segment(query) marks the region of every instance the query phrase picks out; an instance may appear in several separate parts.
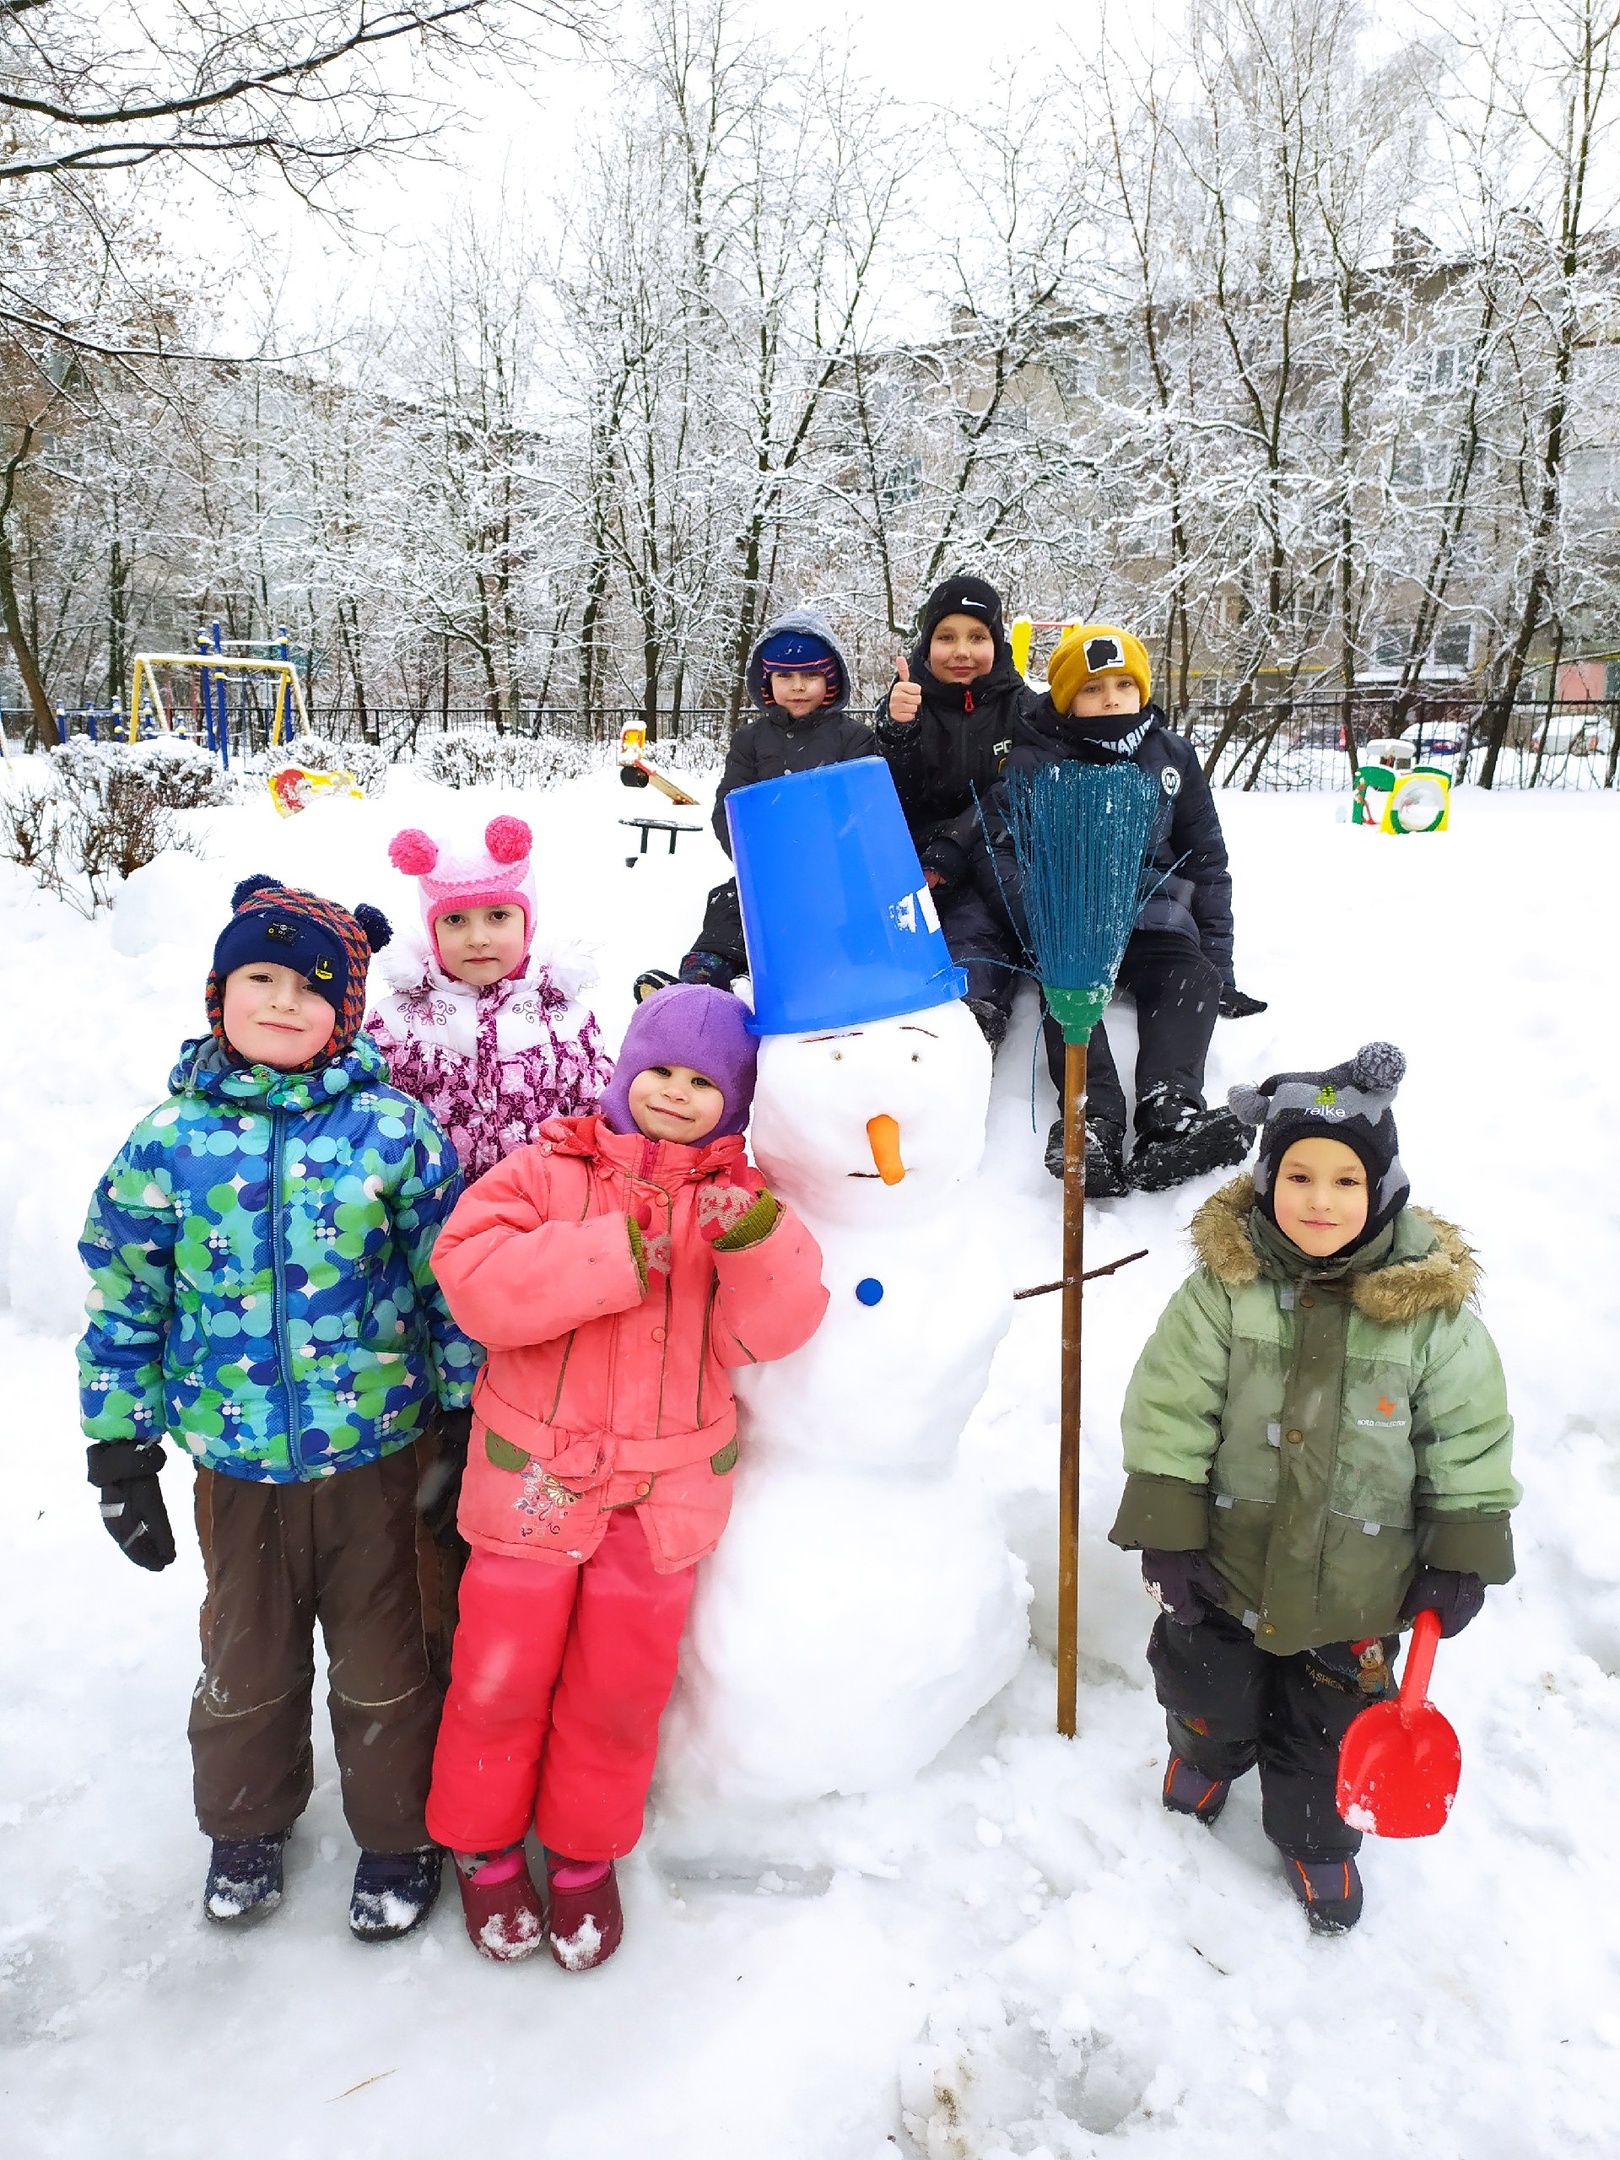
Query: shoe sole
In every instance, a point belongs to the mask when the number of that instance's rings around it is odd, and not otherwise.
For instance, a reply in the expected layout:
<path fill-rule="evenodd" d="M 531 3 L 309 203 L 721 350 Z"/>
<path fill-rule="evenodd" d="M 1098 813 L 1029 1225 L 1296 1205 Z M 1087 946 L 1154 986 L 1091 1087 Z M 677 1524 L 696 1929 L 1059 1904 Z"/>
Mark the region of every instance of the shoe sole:
<path fill-rule="evenodd" d="M 433 1894 L 405 1925 L 372 1928 L 357 1926 L 352 1911 L 349 1922 L 351 1935 L 359 1942 L 378 1943 L 399 1940 L 413 1932 L 428 1918 L 437 1903 L 439 1892 L 436 1888 Z"/>
<path fill-rule="evenodd" d="M 1227 1801 L 1224 1796 L 1218 1804 L 1205 1809 L 1184 1806 L 1168 1797 L 1163 1797 L 1162 1802 L 1165 1811 L 1187 1819 L 1198 1821 L 1207 1827 L 1213 1825 L 1224 1811 Z"/>
<path fill-rule="evenodd" d="M 205 1897 L 203 1908 L 204 1917 L 213 1925 L 229 1929 L 247 1929 L 267 1918 L 283 1901 L 284 1891 L 278 1890 L 237 1912 L 226 1913 L 214 1911 Z"/>
<path fill-rule="evenodd" d="M 1214 1147 L 1178 1167 L 1172 1176 L 1154 1177 L 1150 1163 L 1138 1171 L 1137 1156 L 1133 1156 L 1126 1170 L 1129 1190 L 1151 1193 L 1165 1191 L 1215 1170 L 1238 1167 L 1247 1159 L 1252 1143 L 1244 1142 L 1239 1151 L 1235 1141 L 1218 1148 Z"/>

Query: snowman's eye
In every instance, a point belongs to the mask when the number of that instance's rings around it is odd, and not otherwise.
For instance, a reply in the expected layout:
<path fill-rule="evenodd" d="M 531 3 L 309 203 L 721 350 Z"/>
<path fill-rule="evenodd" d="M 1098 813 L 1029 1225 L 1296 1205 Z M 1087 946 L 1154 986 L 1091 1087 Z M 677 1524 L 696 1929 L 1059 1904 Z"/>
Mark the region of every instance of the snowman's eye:
<path fill-rule="evenodd" d="M 920 1054 L 913 1052 L 911 1055 L 911 1062 L 920 1062 Z"/>

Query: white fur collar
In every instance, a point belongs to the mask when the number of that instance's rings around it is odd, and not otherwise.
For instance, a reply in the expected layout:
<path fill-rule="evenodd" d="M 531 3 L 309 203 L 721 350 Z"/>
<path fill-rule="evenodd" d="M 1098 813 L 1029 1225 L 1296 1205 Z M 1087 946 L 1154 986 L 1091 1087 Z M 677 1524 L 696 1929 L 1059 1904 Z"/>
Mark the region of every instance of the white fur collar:
<path fill-rule="evenodd" d="M 425 984 L 453 995 L 474 988 L 444 974 L 422 930 L 414 928 L 397 932 L 386 947 L 372 960 L 372 967 L 393 994 L 403 993 Z M 534 983 L 543 970 L 569 1003 L 597 980 L 594 952 L 580 941 L 563 939 L 548 942 L 538 933 L 517 982 Z"/>

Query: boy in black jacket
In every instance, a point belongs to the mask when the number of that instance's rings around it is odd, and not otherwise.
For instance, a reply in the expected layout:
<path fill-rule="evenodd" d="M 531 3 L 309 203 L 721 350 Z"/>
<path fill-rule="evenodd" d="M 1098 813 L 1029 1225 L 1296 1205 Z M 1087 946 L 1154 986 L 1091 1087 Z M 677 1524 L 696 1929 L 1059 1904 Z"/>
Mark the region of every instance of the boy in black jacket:
<path fill-rule="evenodd" d="M 746 694 L 761 716 L 738 728 L 731 741 L 711 816 L 716 836 L 729 858 L 732 849 L 724 799 L 737 787 L 875 754 L 870 725 L 848 713 L 851 685 L 848 664 L 825 618 L 813 609 L 798 609 L 779 616 L 755 644 L 746 666 Z M 729 879 L 709 893 L 704 920 L 694 945 L 681 962 L 677 978 L 660 969 L 643 970 L 634 985 L 637 1001 L 675 980 L 727 989 L 748 967 L 736 881 Z"/>
<path fill-rule="evenodd" d="M 953 824 L 993 787 L 1012 744 L 1014 722 L 1037 701 L 1013 663 L 1006 641 L 1001 598 L 991 584 L 960 574 L 937 586 L 922 606 L 917 643 L 909 657 L 896 660 L 896 678 L 876 715 L 877 749 L 890 766 L 903 812 L 931 887 L 952 958 L 969 973 L 968 1004 L 993 1048 L 1002 1041 L 1024 957 L 1000 910 L 989 905 L 970 877 L 970 850 L 954 833 Z"/>
<path fill-rule="evenodd" d="M 1025 770 L 1071 758 L 1100 763 L 1132 761 L 1159 784 L 1159 809 L 1148 840 L 1141 887 L 1144 896 L 1120 968 L 1119 985 L 1135 1002 L 1140 1040 L 1136 1071 L 1135 1150 L 1125 1162 L 1125 1103 L 1104 1026 L 1092 1033 L 1089 1056 L 1086 1182 L 1090 1197 L 1118 1196 L 1132 1189 L 1159 1191 L 1208 1171 L 1242 1163 L 1254 1136 L 1227 1107 L 1204 1107 L 1204 1067 L 1218 1012 L 1236 1018 L 1265 1008 L 1234 988 L 1231 874 L 1214 799 L 1192 744 L 1166 727 L 1160 710 L 1149 702 L 1151 671 L 1146 650 L 1134 636 L 1113 626 L 1093 625 L 1066 632 L 1047 669 L 1049 694 L 1019 720 L 1005 770 Z M 1017 871 L 999 798 L 991 799 L 975 859 L 980 892 L 1020 913 Z M 1045 1024 L 1049 1066 L 1061 1087 L 1062 1033 L 1049 1017 Z M 1062 1176 L 1062 1118 L 1048 1136 L 1047 1167 Z"/>

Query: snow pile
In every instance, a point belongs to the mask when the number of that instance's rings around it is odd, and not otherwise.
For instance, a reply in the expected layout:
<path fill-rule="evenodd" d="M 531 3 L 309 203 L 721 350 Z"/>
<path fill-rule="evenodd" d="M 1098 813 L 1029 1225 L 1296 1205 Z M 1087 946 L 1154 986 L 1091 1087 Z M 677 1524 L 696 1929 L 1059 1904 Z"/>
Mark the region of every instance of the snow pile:
<path fill-rule="evenodd" d="M 170 859 L 90 924 L 0 876 L 0 989 L 13 1020 L 0 1076 L 0 1239 L 13 1313 L 2 1322 L 11 1437 L 0 1635 L 9 1773 L 0 1818 L 0 1969 L 5 1978 L 6 2150 L 27 2160 L 353 2155 L 696 2160 L 1061 2160 L 1119 2150 L 1187 2160 L 1520 2160 L 1613 2150 L 1620 2044 L 1609 1862 L 1620 1773 L 1620 1127 L 1608 1098 L 1617 1029 L 1588 926 L 1605 922 L 1619 805 L 1601 796 L 1489 798 L 1464 790 L 1448 836 L 1395 842 L 1337 824 L 1328 798 L 1224 797 L 1237 885 L 1239 979 L 1272 1009 L 1216 1031 L 1212 1089 L 1391 1038 L 1411 1059 L 1398 1109 L 1416 1196 L 1464 1226 L 1487 1266 L 1484 1313 L 1503 1350 L 1520 1424 L 1520 1576 L 1436 1662 L 1434 1696 L 1460 1734 L 1465 1773 L 1451 1824 L 1434 1841 L 1368 1844 L 1366 1920 L 1343 1942 L 1311 1940 L 1263 1838 L 1251 1779 L 1212 1832 L 1159 1808 L 1163 1730 L 1141 1657 L 1152 1612 L 1133 1563 L 1104 1543 L 1120 1484 L 1117 1407 L 1134 1354 L 1188 1260 L 1182 1226 L 1205 1186 L 1097 1208 L 1087 1244 L 1095 1262 L 1146 1243 L 1151 1257 L 1088 1292 L 1080 1738 L 1051 1734 L 1058 1300 L 1018 1304 L 961 1450 L 1035 1588 L 1033 1649 L 1017 1675 L 923 1773 L 848 1798 L 663 1808 L 625 1873 L 626 1947 L 594 1975 L 486 1965 L 463 1940 L 452 1888 L 423 1936 L 386 1949 L 354 1945 L 343 1925 L 353 1861 L 327 1741 L 317 1738 L 318 1790 L 290 1845 L 284 1907 L 240 1941 L 205 1925 L 185 1738 L 199 1581 L 179 1464 L 165 1474 L 183 1560 L 158 1578 L 130 1569 L 99 1528 L 84 1474 L 69 1353 L 81 1295 L 72 1248 L 90 1181 L 161 1088 L 179 1037 L 201 1026 L 201 981 L 225 905 Z M 627 871 L 618 819 L 643 807 L 606 771 L 522 799 L 536 832 L 542 922 L 597 945 L 603 1030 L 617 1041 L 637 966 L 676 961 L 724 864 L 699 811 L 669 814 L 696 831 Z M 186 814 L 218 893 L 263 869 L 414 919 L 414 897 L 384 856 L 399 825 L 487 819 L 511 794 L 448 795 L 401 769 L 385 803 L 324 803 L 282 822 L 267 800 Z M 1052 1106 L 1027 1001 L 997 1062 L 977 1204 L 1003 1245 L 989 1270 L 1032 1285 L 1060 1272 L 1057 1194 L 1039 1159 Z M 839 1522 L 813 1514 L 807 1482 L 800 1537 L 779 1533 L 836 1628 Z"/>
<path fill-rule="evenodd" d="M 774 1190 L 793 1204 L 820 1242 L 830 1308 L 812 1340 L 793 1355 L 737 1373 L 743 1467 L 726 1538 L 699 1582 L 665 1754 L 666 1781 L 684 1800 L 801 1800 L 866 1790 L 915 1774 L 1014 1675 L 1025 1649 L 1027 1586 L 988 1504 L 982 1478 L 958 1466 L 959 1441 L 1011 1316 L 1010 1283 L 982 1258 L 989 1240 L 970 1183 L 981 1157 L 991 1073 L 990 1051 L 965 1005 L 954 1003 L 845 1030 L 763 1040 L 752 1126 L 754 1155 Z M 869 1124 L 890 1119 L 906 1174 L 891 1186 L 878 1175 Z"/>

